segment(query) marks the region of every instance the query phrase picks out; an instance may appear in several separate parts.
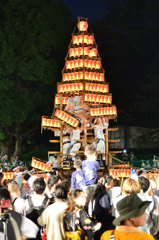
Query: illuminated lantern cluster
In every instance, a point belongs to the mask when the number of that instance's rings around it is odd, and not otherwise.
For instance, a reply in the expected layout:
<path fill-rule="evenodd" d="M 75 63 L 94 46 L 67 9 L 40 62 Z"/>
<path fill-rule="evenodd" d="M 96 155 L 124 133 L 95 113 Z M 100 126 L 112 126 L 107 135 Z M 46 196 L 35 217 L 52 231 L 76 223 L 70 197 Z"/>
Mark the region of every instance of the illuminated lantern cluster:
<path fill-rule="evenodd" d="M 79 47 L 77 48 L 70 48 L 69 51 L 69 55 L 70 59 L 72 57 L 79 57 L 85 55 L 83 56 L 87 56 L 91 58 L 93 57 L 97 57 L 97 49 L 95 48 L 90 49 L 87 47 L 82 48 L 84 47 Z"/>
<path fill-rule="evenodd" d="M 63 75 L 63 82 L 76 80 L 80 80 L 83 79 L 83 72 L 81 72 L 83 71 L 79 72 L 65 73 Z"/>
<path fill-rule="evenodd" d="M 3 172 L 4 177 L 4 181 L 6 179 L 13 179 L 14 172 Z"/>
<path fill-rule="evenodd" d="M 85 78 L 86 80 L 97 81 L 104 82 L 104 73 L 89 72 L 85 72 Z"/>
<path fill-rule="evenodd" d="M 84 34 L 86 35 L 79 34 L 81 35 L 74 35 L 73 38 L 73 45 L 82 45 L 83 43 L 89 45 L 93 45 L 94 41 L 94 37 L 91 35 Z"/>
<path fill-rule="evenodd" d="M 97 108 L 90 108 L 90 115 L 93 116 L 116 116 L 117 114 L 117 110 L 115 106 L 111 107 L 107 107 Z"/>
<path fill-rule="evenodd" d="M 110 167 L 109 171 L 109 175 L 113 176 L 124 177 L 129 177 L 127 178 L 131 177 L 131 169 L 111 169 Z"/>
<path fill-rule="evenodd" d="M 83 63 L 83 59 L 75 59 L 77 60 L 72 60 L 66 61 L 66 64 L 65 65 L 67 70 L 75 69 L 79 69 L 85 67 L 87 70 L 87 68 L 90 69 L 95 69 L 99 70 L 101 67 L 101 61 L 99 60 L 94 60 L 84 59 L 84 65 Z"/>
<path fill-rule="evenodd" d="M 79 82 L 77 83 L 73 83 L 63 84 L 59 84 L 58 87 L 58 93 L 64 93 L 75 92 L 79 92 L 83 90 L 83 83 Z"/>
<path fill-rule="evenodd" d="M 80 121 L 67 113 L 61 110 L 59 110 L 57 109 L 54 114 L 54 116 L 63 121 L 71 126 L 75 128 L 79 125 Z"/>
<path fill-rule="evenodd" d="M 90 83 L 86 82 L 85 85 L 85 90 L 88 91 L 99 92 L 104 93 L 108 93 L 108 84 L 104 84 Z"/>
<path fill-rule="evenodd" d="M 48 168 L 47 164 L 36 159 L 32 158 L 32 161 L 31 166 L 35 168 L 39 168 L 38 169 L 46 171 Z"/>
<path fill-rule="evenodd" d="M 42 127 L 52 127 L 59 128 L 60 126 L 60 121 L 56 119 L 49 118 L 45 117 L 42 117 Z"/>
<path fill-rule="evenodd" d="M 60 97 L 56 95 L 55 98 L 55 105 L 60 105 Z M 67 97 L 62 97 L 62 103 L 63 105 L 67 105 Z"/>
<path fill-rule="evenodd" d="M 111 104 L 112 102 L 112 95 L 104 95 L 90 94 L 85 94 L 85 101 L 88 102 L 103 103 L 107 104 Z"/>

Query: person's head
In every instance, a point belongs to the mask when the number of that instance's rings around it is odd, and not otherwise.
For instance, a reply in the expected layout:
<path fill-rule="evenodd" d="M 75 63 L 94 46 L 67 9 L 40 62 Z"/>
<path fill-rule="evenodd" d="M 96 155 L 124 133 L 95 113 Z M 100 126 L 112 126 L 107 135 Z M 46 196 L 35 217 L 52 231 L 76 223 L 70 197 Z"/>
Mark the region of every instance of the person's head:
<path fill-rule="evenodd" d="M 150 186 L 150 181 L 146 178 L 142 176 L 138 178 L 138 180 L 142 190 L 143 190 L 144 193 L 147 192 Z"/>
<path fill-rule="evenodd" d="M 55 196 L 56 200 L 64 202 L 68 199 L 69 188 L 67 184 L 63 183 L 60 183 L 56 185 L 55 190 Z"/>
<path fill-rule="evenodd" d="M 12 170 L 16 173 L 20 172 L 20 168 L 22 167 L 18 166 L 16 167 Z"/>
<path fill-rule="evenodd" d="M 114 220 L 113 223 L 115 226 L 120 225 L 132 226 L 137 227 L 145 225 L 145 219 L 146 215 L 145 211 L 151 202 L 149 201 L 142 201 L 135 193 L 125 197 L 117 203 L 117 210 L 119 214 L 119 217 Z"/>
<path fill-rule="evenodd" d="M 4 175 L 1 171 L 0 173 L 0 185 L 3 185 L 4 177 Z"/>
<path fill-rule="evenodd" d="M 93 198 L 94 200 L 100 192 L 104 190 L 108 191 L 110 189 L 114 187 L 114 184 L 112 176 L 109 175 L 105 175 L 101 177 L 98 181 L 97 187 L 94 193 Z"/>
<path fill-rule="evenodd" d="M 10 193 L 11 197 L 13 197 L 19 195 L 20 189 L 18 183 L 15 181 L 11 181 L 8 185 L 8 189 Z"/>
<path fill-rule="evenodd" d="M 71 190 L 71 182 L 69 180 L 65 180 L 63 181 L 62 182 L 62 183 L 67 185 L 69 189 L 69 193 Z"/>
<path fill-rule="evenodd" d="M 38 178 L 36 178 L 33 183 L 32 187 L 35 193 L 39 195 L 43 194 L 45 190 L 46 186 L 46 184 L 44 178 L 40 177 Z"/>
<path fill-rule="evenodd" d="M 55 175 L 51 175 L 48 179 L 47 183 L 47 187 L 49 188 L 49 191 L 50 189 L 53 193 L 57 184 L 61 183 L 61 178 L 60 177 Z"/>
<path fill-rule="evenodd" d="M 24 175 L 24 180 L 27 181 L 28 181 L 31 176 L 30 177 L 30 173 L 29 175 L 28 173 Z"/>
<path fill-rule="evenodd" d="M 76 157 L 74 163 L 74 167 L 77 169 L 82 169 L 82 162 L 80 158 L 81 157 Z"/>
<path fill-rule="evenodd" d="M 97 144 L 94 142 L 92 142 L 92 143 L 86 146 L 84 154 L 88 157 L 86 158 L 96 159 L 97 156 L 96 151 Z"/>
<path fill-rule="evenodd" d="M 138 194 L 136 193 L 140 193 L 141 189 L 141 187 L 138 181 L 134 180 L 134 179 L 129 178 L 124 181 L 122 190 L 124 195 L 128 196 L 129 195 L 134 193 Z"/>
<path fill-rule="evenodd" d="M 86 203 L 86 197 L 83 191 L 79 189 L 75 189 L 71 191 L 69 199 L 68 206 L 66 210 L 68 212 L 72 212 L 75 208 L 76 206 L 81 207 L 81 206 L 84 207 Z"/>

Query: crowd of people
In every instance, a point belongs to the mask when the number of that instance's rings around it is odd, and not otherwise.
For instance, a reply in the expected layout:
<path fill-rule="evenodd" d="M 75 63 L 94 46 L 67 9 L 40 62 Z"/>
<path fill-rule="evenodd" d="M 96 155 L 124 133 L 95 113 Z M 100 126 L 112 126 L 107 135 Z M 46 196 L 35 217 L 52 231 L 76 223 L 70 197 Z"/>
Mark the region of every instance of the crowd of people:
<path fill-rule="evenodd" d="M 24 161 L 20 160 L 18 155 L 14 156 L 16 157 L 13 156 L 9 159 L 8 155 L 6 154 L 2 155 L 0 155 L 0 171 L 9 171 L 13 170 L 16 166 L 26 167 L 26 163 L 25 165 Z"/>
<path fill-rule="evenodd" d="M 33 175 L 34 168 L 30 167 L 25 172 L 17 168 L 14 178 L 5 185 L 4 184 L 3 172 L 0 172 L 0 239 L 7 235 L 8 240 L 27 239 L 48 240 L 69 240 L 73 239 L 78 240 L 99 240 L 116 239 L 120 240 L 127 239 L 139 239 L 148 240 L 159 239 L 158 233 L 159 227 L 159 175 L 156 179 L 152 178 L 149 179 L 144 176 L 144 172 L 140 171 L 140 175 L 135 178 L 128 178 L 121 182 L 113 176 L 107 174 L 99 177 L 97 173 L 100 167 L 97 157 L 95 144 L 87 145 L 85 149 L 86 160 L 82 161 L 79 157 L 75 158 L 74 165 L 76 171 L 72 172 L 71 179 L 63 179 L 55 172 L 51 170 L 47 181 L 43 178 Z M 24 175 L 25 183 L 22 183 L 22 175 Z M 7 231 L 3 228 L 7 224 Z"/>

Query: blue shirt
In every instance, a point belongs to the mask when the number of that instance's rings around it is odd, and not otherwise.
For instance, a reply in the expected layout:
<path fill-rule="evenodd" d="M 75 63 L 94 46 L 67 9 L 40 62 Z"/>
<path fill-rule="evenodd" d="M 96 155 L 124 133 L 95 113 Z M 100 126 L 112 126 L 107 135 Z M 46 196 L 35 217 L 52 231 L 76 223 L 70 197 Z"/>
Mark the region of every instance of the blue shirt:
<path fill-rule="evenodd" d="M 71 190 L 76 189 L 82 189 L 82 183 L 83 175 L 83 171 L 81 170 L 76 170 L 76 171 L 72 173 L 71 180 Z"/>
<path fill-rule="evenodd" d="M 97 184 L 98 180 L 97 176 L 97 172 L 100 168 L 100 165 L 98 161 L 91 161 L 85 160 L 82 162 L 83 178 L 82 185 L 85 186 L 91 185 L 93 184 Z"/>

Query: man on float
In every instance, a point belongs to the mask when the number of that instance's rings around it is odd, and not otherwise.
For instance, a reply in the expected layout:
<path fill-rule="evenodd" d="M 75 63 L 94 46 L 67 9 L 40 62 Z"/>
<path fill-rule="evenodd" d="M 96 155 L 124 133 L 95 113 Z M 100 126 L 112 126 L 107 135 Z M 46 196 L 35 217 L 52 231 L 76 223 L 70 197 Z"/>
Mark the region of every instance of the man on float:
<path fill-rule="evenodd" d="M 66 160 L 67 156 L 69 153 L 69 152 L 71 145 L 70 132 L 70 128 L 69 128 L 65 125 L 64 124 L 63 134 L 63 138 L 62 136 L 63 142 L 63 159 Z M 60 136 L 60 131 L 54 131 L 54 135 L 56 136 Z"/>
<path fill-rule="evenodd" d="M 99 118 L 98 116 L 94 122 L 93 126 L 95 127 L 94 132 L 95 139 L 99 139 L 97 141 L 97 147 L 96 149 L 97 153 L 102 155 L 102 159 L 104 167 L 106 167 L 105 149 L 105 138 L 103 130 L 107 128 L 108 128 L 109 124 L 108 122 L 108 118 L 107 117 L 103 117 Z M 99 152 L 101 153 L 98 153 Z"/>
<path fill-rule="evenodd" d="M 81 142 L 77 140 L 81 139 L 80 138 L 80 134 L 82 130 L 78 129 L 75 130 L 75 129 L 70 128 L 71 133 L 70 136 L 71 141 L 71 145 L 70 154 L 73 162 L 75 159 L 76 153 L 73 152 L 75 151 L 79 151 L 79 150 L 81 146 Z M 80 128 L 81 123 L 79 126 Z"/>

